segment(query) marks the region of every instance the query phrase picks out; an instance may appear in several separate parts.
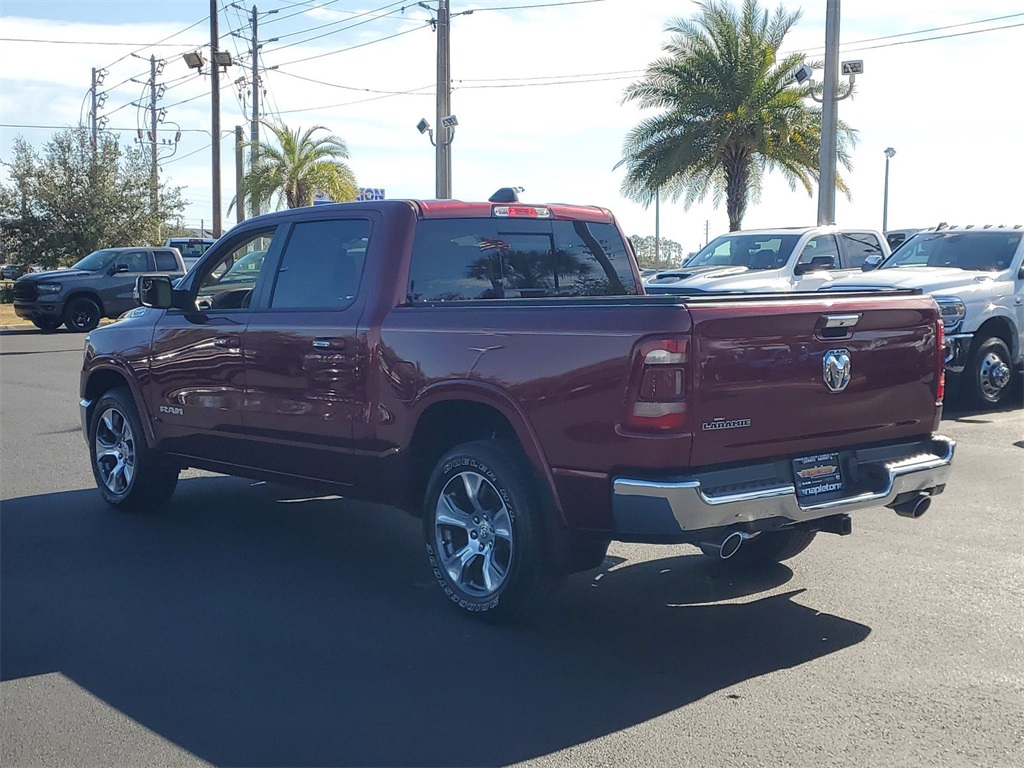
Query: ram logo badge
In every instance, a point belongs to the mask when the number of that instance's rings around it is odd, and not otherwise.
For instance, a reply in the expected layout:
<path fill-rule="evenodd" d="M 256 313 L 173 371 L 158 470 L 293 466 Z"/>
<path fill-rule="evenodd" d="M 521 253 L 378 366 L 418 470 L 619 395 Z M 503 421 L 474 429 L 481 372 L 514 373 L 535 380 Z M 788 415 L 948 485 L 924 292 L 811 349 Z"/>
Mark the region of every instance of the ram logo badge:
<path fill-rule="evenodd" d="M 180 407 L 160 405 L 159 410 L 160 412 L 166 414 L 180 416 L 184 415 L 184 410 Z"/>
<path fill-rule="evenodd" d="M 851 378 L 851 359 L 849 351 L 845 349 L 836 349 L 827 351 L 823 357 L 823 381 L 831 392 L 841 392 L 847 387 Z"/>

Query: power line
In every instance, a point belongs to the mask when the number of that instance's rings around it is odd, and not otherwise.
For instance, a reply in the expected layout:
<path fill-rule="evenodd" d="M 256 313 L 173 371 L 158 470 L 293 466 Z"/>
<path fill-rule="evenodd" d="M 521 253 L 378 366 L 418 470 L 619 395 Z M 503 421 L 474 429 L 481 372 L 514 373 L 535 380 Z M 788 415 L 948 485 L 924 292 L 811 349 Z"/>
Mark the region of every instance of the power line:
<path fill-rule="evenodd" d="M 425 22 L 423 26 L 417 27 L 399 32 L 394 34 L 337 50 L 297 59 L 279 64 L 278 66 L 285 66 L 293 64 L 321 58 L 361 48 L 388 40 L 427 28 L 430 22 Z"/>
<path fill-rule="evenodd" d="M 279 74 L 305 81 L 329 87 L 352 91 L 371 93 L 394 95 L 404 95 L 409 91 L 394 91 L 355 87 L 332 83 L 303 76 L 282 70 L 278 70 Z"/>
<path fill-rule="evenodd" d="M 143 50 L 147 48 L 160 46 L 167 47 L 200 47 L 198 46 L 190 46 L 184 43 L 150 43 L 150 44 L 134 42 L 113 42 L 90 40 L 60 40 L 40 39 L 18 38 L 0 38 L 0 42 L 15 42 L 45 44 L 76 45 L 101 45 L 106 47 L 113 46 L 144 46 L 137 50 Z"/>
<path fill-rule="evenodd" d="M 398 0 L 368 11 L 353 15 L 347 18 L 327 23 L 308 29 L 290 33 L 278 35 L 278 39 L 283 39 L 323 29 L 327 27 L 345 23 L 388 9 L 400 4 L 406 0 Z M 386 17 L 392 14 L 381 14 L 344 28 L 331 31 L 317 36 L 279 47 L 278 50 L 314 40 L 323 37 L 357 27 L 375 20 Z"/>
<path fill-rule="evenodd" d="M 309 112 L 335 108 L 391 98 L 402 95 L 432 95 L 421 91 L 435 88 L 434 83 L 422 87 L 403 92 L 372 97 L 364 99 L 329 105 L 323 105 L 298 109 L 284 110 L 280 111 L 279 114 L 289 114 L 301 112 Z"/>
<path fill-rule="evenodd" d="M 183 29 L 164 38 L 154 43 L 147 44 L 140 48 L 121 57 L 105 67 L 104 68 L 108 69 L 133 54 L 145 50 L 150 47 L 163 44 L 168 40 L 192 29 L 195 27 L 208 21 L 209 15 Z"/>
<path fill-rule="evenodd" d="M 482 12 L 508 10 L 523 10 L 528 9 L 554 7 L 604 2 L 607 0 L 566 0 L 562 2 L 555 2 L 539 4 L 515 6 L 510 6 L 487 8 L 477 8 L 452 15 L 454 16 L 460 15 L 467 15 Z"/>
<path fill-rule="evenodd" d="M 899 33 L 847 42 L 840 47 L 856 45 L 884 40 L 957 28 L 979 24 L 1005 20 L 1024 16 L 1023 12 L 1001 16 L 958 23 L 954 24 Z M 823 49 L 825 46 L 816 46 L 807 50 L 809 51 Z M 988 30 L 976 30 L 979 32 Z M 1000 27 L 996 29 L 1001 29 L 1006 27 Z"/>

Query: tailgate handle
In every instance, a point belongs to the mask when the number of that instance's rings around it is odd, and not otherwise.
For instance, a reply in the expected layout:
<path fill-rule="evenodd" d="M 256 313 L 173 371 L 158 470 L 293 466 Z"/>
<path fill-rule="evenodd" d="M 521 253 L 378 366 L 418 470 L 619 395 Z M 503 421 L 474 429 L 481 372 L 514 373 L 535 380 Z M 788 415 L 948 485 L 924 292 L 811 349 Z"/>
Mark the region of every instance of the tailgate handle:
<path fill-rule="evenodd" d="M 860 314 L 848 314 L 844 315 L 825 315 L 825 321 L 824 328 L 851 328 L 857 324 L 861 316 Z"/>
<path fill-rule="evenodd" d="M 846 338 L 852 333 L 854 328 L 861 318 L 861 313 L 855 314 L 831 315 L 822 316 L 817 325 L 817 332 L 821 338 L 830 339 Z"/>

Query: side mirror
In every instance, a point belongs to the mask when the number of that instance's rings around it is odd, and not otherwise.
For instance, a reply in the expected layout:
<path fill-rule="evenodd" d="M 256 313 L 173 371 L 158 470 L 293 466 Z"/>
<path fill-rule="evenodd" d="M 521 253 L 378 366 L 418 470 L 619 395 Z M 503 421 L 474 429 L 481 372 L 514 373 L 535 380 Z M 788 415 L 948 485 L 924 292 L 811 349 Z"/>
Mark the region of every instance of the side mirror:
<path fill-rule="evenodd" d="M 794 274 L 799 275 L 814 271 L 832 269 L 835 263 L 835 257 L 826 255 L 814 256 L 808 264 L 797 264 L 794 270 Z"/>
<path fill-rule="evenodd" d="M 119 264 L 112 265 L 108 271 L 108 274 L 112 275 L 118 273 L 126 272 L 130 271 L 129 265 L 125 263 L 117 263 Z"/>
<path fill-rule="evenodd" d="M 1024 266 L 1022 266 L 1018 272 L 1017 279 L 1020 280 L 1024 280 Z"/>
<path fill-rule="evenodd" d="M 143 306 L 160 309 L 167 309 L 172 307 L 173 291 L 171 280 L 168 276 L 160 275 L 153 276 L 139 276 L 136 281 L 134 295 L 137 301 Z"/>
<path fill-rule="evenodd" d="M 874 270 L 881 264 L 884 259 L 882 255 L 877 254 L 867 256 L 862 264 L 861 269 L 865 272 Z"/>

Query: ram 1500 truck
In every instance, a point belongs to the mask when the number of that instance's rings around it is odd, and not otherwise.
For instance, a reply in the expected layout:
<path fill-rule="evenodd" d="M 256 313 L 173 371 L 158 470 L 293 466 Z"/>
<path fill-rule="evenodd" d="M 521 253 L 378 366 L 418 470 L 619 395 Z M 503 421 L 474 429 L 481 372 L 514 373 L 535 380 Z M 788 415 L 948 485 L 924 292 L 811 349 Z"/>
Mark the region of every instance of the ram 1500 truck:
<path fill-rule="evenodd" d="M 947 483 L 955 444 L 935 433 L 942 412 L 942 327 L 934 301 L 916 292 L 681 297 L 644 295 L 634 257 L 612 214 L 595 207 L 393 200 L 294 209 L 249 219 L 224 236 L 178 284 L 158 275 L 138 279 L 141 308 L 88 336 L 81 379 L 82 423 L 98 488 L 110 504 L 128 510 L 148 510 L 169 500 L 182 467 L 333 489 L 339 495 L 394 504 L 422 517 L 429 563 L 444 594 L 463 611 L 505 619 L 540 603 L 561 575 L 599 565 L 611 540 L 694 544 L 709 555 L 741 567 L 784 560 L 806 548 L 817 532 L 850 533 L 852 512 L 877 506 L 917 518 Z"/>

